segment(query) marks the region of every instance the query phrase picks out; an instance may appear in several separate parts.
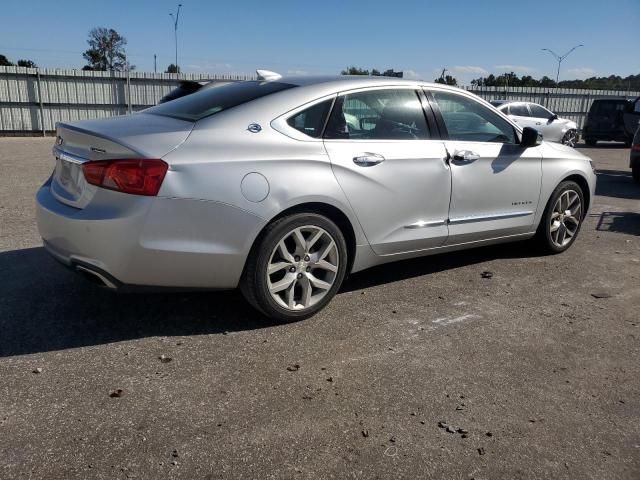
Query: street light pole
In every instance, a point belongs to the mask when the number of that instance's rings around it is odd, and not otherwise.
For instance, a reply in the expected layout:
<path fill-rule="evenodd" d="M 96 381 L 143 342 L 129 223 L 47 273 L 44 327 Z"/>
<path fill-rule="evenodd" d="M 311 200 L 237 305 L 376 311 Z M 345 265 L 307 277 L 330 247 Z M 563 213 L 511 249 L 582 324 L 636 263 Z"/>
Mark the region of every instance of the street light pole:
<path fill-rule="evenodd" d="M 178 38 L 177 34 L 180 10 L 183 4 L 179 4 L 175 15 L 172 13 L 169 14 L 174 21 L 174 28 L 175 50 L 175 61 L 176 73 L 179 74 L 178 59 Z"/>
<path fill-rule="evenodd" d="M 571 53 L 576 49 L 585 45 L 581 44 L 573 47 L 563 55 L 559 55 L 550 49 L 544 48 L 541 50 L 549 52 L 556 60 L 558 62 L 556 80 L 556 85 L 558 84 L 559 76 L 560 69 L 562 61 Z"/>

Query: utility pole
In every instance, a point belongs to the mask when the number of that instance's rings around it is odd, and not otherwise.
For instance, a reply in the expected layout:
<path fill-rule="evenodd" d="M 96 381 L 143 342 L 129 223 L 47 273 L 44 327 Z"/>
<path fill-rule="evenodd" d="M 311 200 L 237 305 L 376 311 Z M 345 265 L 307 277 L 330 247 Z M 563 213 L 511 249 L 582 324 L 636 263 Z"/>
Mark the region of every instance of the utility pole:
<path fill-rule="evenodd" d="M 158 55 L 154 54 L 154 73 L 157 73 L 157 56 Z"/>
<path fill-rule="evenodd" d="M 180 10 L 183 4 L 179 4 L 175 15 L 172 13 L 169 14 L 174 22 L 174 27 L 175 49 L 175 63 L 177 75 L 180 73 L 178 65 L 178 38 L 177 34 Z"/>
<path fill-rule="evenodd" d="M 558 62 L 556 80 L 556 88 L 559 80 L 559 74 L 562 61 L 571 53 L 576 49 L 585 45 L 581 44 L 573 47 L 563 55 L 559 55 L 550 49 L 544 48 L 541 50 L 549 52 L 556 60 Z"/>

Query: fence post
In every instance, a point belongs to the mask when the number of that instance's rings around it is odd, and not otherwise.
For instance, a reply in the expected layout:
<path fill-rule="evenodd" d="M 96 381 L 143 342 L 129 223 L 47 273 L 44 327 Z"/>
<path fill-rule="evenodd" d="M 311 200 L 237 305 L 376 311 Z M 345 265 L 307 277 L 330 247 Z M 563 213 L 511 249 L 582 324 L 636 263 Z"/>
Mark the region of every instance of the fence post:
<path fill-rule="evenodd" d="M 128 66 L 128 62 L 127 64 L 126 77 L 127 91 L 127 95 L 128 113 L 131 114 L 132 112 L 131 92 L 131 88 L 130 73 Z"/>
<path fill-rule="evenodd" d="M 46 129 L 45 125 L 44 112 L 42 95 L 41 78 L 40 74 L 40 70 L 37 66 L 36 71 L 37 83 L 40 114 L 41 128 L 43 137 L 47 136 L 46 135 Z"/>

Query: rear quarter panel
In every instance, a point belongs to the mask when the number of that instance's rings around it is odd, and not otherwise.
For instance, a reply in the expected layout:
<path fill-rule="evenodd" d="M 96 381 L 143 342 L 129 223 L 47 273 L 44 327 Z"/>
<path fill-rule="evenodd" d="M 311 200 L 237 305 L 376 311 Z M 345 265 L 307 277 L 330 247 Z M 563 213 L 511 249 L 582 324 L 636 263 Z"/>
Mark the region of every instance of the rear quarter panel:
<path fill-rule="evenodd" d="M 306 202 L 319 202 L 334 206 L 345 214 L 353 226 L 357 245 L 363 245 L 367 242 L 345 196 L 336 180 L 321 140 L 300 141 L 287 137 L 270 127 L 271 115 L 266 113 L 262 116 L 253 109 L 236 108 L 216 115 L 207 121 L 198 123 L 187 140 L 178 148 L 163 158 L 170 166 L 159 195 L 164 197 L 189 198 L 228 204 L 251 213 L 268 222 L 284 210 Z M 244 178 L 251 173 L 261 174 L 268 184 L 266 198 L 260 201 L 248 198 L 242 187 Z M 250 123 L 259 123 L 263 129 L 255 134 L 246 129 Z"/>

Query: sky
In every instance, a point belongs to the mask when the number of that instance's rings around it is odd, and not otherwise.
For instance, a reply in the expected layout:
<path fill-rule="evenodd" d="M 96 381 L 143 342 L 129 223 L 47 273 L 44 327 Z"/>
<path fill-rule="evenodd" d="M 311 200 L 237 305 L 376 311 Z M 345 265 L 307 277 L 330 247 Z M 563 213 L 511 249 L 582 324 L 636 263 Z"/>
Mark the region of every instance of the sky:
<path fill-rule="evenodd" d="M 563 60 L 560 80 L 617 74 L 623 76 L 640 73 L 640 0 L 491 1 L 325 0 L 318 2 L 281 0 L 255 1 L 183 0 L 178 29 L 178 60 L 182 71 L 205 73 L 252 73 L 259 68 L 273 70 L 283 74 L 336 74 L 349 65 L 382 70 L 389 68 L 405 72 L 405 77 L 432 80 L 445 68 L 463 84 L 474 78 L 511 71 L 539 78 L 544 75 L 555 78 L 557 63 L 542 47 L 563 54 L 576 44 L 585 44 Z M 0 52 L 14 62 L 21 58 L 31 59 L 42 67 L 81 68 L 85 63 L 81 53 L 87 48 L 87 32 L 97 26 L 113 28 L 126 37 L 129 61 L 140 71 L 153 71 L 155 53 L 159 72 L 175 61 L 173 22 L 168 13 L 176 11 L 178 0 L 84 0 L 30 1 L 2 0 L 0 19 Z"/>

